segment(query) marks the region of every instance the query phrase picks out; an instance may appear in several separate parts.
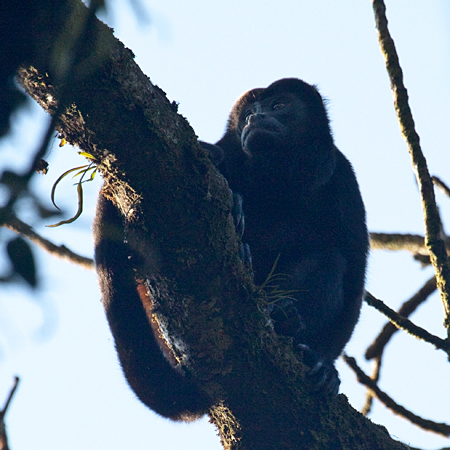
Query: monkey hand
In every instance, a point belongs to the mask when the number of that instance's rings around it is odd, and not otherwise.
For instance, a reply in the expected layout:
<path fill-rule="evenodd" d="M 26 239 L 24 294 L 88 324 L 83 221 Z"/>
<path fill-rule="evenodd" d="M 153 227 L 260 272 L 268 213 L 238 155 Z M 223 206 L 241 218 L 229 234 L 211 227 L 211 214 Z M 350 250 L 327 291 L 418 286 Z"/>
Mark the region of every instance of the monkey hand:
<path fill-rule="evenodd" d="M 216 166 L 220 164 L 223 161 L 224 155 L 223 149 L 214 144 L 211 144 L 203 141 L 199 141 L 199 142 L 203 149 L 205 149 L 208 153 L 212 163 Z"/>
<path fill-rule="evenodd" d="M 236 233 L 242 238 L 245 228 L 245 219 L 243 209 L 243 200 L 241 195 L 230 190 L 232 197 L 232 212 Z M 219 146 L 202 141 L 199 141 L 200 145 L 207 151 L 212 163 L 216 166 L 222 162 L 224 157 L 224 152 Z M 252 258 L 249 245 L 241 242 L 239 248 L 239 256 L 244 265 L 252 266 Z"/>
<path fill-rule="evenodd" d="M 277 334 L 283 336 L 289 336 L 294 338 L 294 342 L 303 353 L 303 363 L 308 367 L 307 378 L 314 392 L 325 395 L 338 395 L 340 382 L 338 373 L 332 362 L 327 360 L 312 350 L 307 345 L 300 343 L 302 333 L 306 328 L 301 316 L 294 304 L 294 300 L 286 298 L 269 305 L 269 311 L 271 318 L 274 322 L 274 328 Z"/>
<path fill-rule="evenodd" d="M 306 327 L 297 308 L 294 305 L 294 301 L 289 298 L 284 298 L 271 303 L 270 303 L 268 307 L 271 319 L 273 320 L 275 332 L 279 335 L 292 337 L 296 338 Z"/>
<path fill-rule="evenodd" d="M 299 344 L 298 347 L 303 351 L 303 362 L 309 369 L 306 375 L 308 380 L 312 387 L 312 390 L 318 394 L 336 396 L 339 391 L 340 381 L 338 373 L 333 363 L 326 360 L 318 354 L 310 349 L 307 345 Z"/>

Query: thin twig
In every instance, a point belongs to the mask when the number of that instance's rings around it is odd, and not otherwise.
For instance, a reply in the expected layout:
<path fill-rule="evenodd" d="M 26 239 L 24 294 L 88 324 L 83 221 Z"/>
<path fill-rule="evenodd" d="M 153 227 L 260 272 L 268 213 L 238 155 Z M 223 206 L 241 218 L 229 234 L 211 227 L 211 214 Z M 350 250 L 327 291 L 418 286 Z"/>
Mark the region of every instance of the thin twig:
<path fill-rule="evenodd" d="M 441 179 L 436 176 L 432 176 L 432 179 L 435 185 L 441 189 L 449 198 L 450 196 L 450 189 Z"/>
<path fill-rule="evenodd" d="M 377 299 L 370 293 L 366 291 L 365 300 L 369 305 L 374 307 L 381 312 L 398 328 L 400 328 L 406 331 L 413 336 L 419 339 L 434 345 L 436 349 L 444 350 L 450 356 L 450 342 L 433 335 L 424 329 L 416 325 L 390 308 L 383 302 Z"/>
<path fill-rule="evenodd" d="M 92 259 L 81 256 L 73 252 L 63 245 L 58 246 L 38 234 L 27 224 L 23 222 L 10 212 L 8 219 L 3 224 L 3 226 L 27 238 L 41 248 L 53 255 L 79 265 L 85 269 L 94 270 L 94 263 Z"/>
<path fill-rule="evenodd" d="M 428 251 L 425 245 L 424 237 L 419 235 L 392 233 L 382 233 L 370 232 L 370 239 L 371 249 L 376 250 L 382 250 L 397 251 L 401 250 L 408 251 L 414 254 L 421 254 L 428 255 Z"/>
<path fill-rule="evenodd" d="M 367 387 L 378 400 L 379 400 L 394 413 L 408 420 L 418 426 L 426 430 L 431 431 L 446 437 L 450 436 L 450 425 L 443 423 L 438 423 L 421 417 L 416 415 L 402 406 L 396 403 L 393 399 L 380 389 L 374 381 L 362 371 L 362 370 L 357 364 L 355 358 L 349 356 L 344 353 L 343 358 L 344 360 L 356 374 L 359 383 Z"/>
<path fill-rule="evenodd" d="M 7 399 L 3 408 L 0 412 L 0 450 L 9 450 L 5 424 L 4 419 L 12 398 L 17 388 L 20 379 L 16 376 L 14 379 L 14 383 L 11 389 Z"/>
<path fill-rule="evenodd" d="M 3 420 L 11 401 L 14 394 L 18 386 L 20 380 L 19 377 L 15 376 L 14 378 L 14 382 L 13 386 L 10 391 L 10 392 L 3 408 L 0 412 L 0 419 Z"/>
<path fill-rule="evenodd" d="M 386 8 L 383 0 L 373 0 L 373 6 L 381 50 L 384 56 L 394 98 L 394 103 L 401 131 L 407 143 L 422 200 L 422 205 L 424 213 L 425 229 L 425 242 L 430 254 L 430 258 L 436 273 L 437 285 L 440 291 L 445 313 L 445 325 L 450 338 L 450 267 L 444 243 L 440 236 L 442 227 L 435 199 L 433 185 L 420 144 L 419 137 L 416 131 L 412 114 L 409 104 L 407 91 L 403 83 L 403 75 L 394 43 L 389 33 L 386 15 Z"/>
<path fill-rule="evenodd" d="M 366 400 L 365 404 L 361 410 L 361 413 L 365 416 L 366 416 L 370 413 L 373 403 L 373 398 L 374 398 L 373 394 L 371 390 L 367 390 L 366 396 Z M 380 376 L 382 361 L 382 357 L 380 356 L 375 359 L 375 365 L 372 374 L 370 378 L 374 381 L 375 384 L 379 384 L 378 383 Z"/>
<path fill-rule="evenodd" d="M 370 232 L 370 244 L 372 250 L 403 251 L 407 251 L 411 253 L 416 257 L 418 255 L 425 256 L 429 259 L 429 252 L 425 244 L 425 240 L 423 236 L 419 235 L 396 233 L 388 233 Z M 450 238 L 445 235 L 444 240 L 447 250 L 447 254 L 450 254 Z"/>
<path fill-rule="evenodd" d="M 408 300 L 403 303 L 403 304 L 397 312 L 398 315 L 407 318 L 436 290 L 436 280 L 434 276 L 423 285 L 421 289 Z M 398 330 L 396 326 L 390 322 L 387 322 L 379 334 L 367 349 L 364 357 L 368 360 L 381 356 L 385 347 L 391 338 Z"/>

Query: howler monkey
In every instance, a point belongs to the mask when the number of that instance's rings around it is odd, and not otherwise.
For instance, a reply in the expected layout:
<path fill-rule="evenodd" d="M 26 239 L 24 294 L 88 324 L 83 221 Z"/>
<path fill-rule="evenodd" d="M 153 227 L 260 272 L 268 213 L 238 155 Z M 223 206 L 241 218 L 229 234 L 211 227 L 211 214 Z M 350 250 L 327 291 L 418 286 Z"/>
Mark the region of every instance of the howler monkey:
<path fill-rule="evenodd" d="M 245 211 L 245 228 L 241 219 L 237 228 L 242 237 L 240 257 L 252 263 L 255 285 L 263 285 L 272 269 L 281 293 L 269 303 L 268 309 L 276 332 L 293 338 L 294 345 L 303 350 L 305 363 L 310 367 L 310 378 L 319 386 L 319 390 L 338 393 L 339 379 L 333 363 L 349 340 L 359 315 L 364 286 L 368 240 L 364 207 L 354 173 L 350 164 L 334 144 L 324 103 L 316 88 L 298 79 L 280 79 L 266 88 L 254 89 L 243 94 L 232 108 L 224 136 L 215 144 L 201 143 L 234 192 L 234 214 L 241 216 Z M 177 420 L 189 420 L 200 416 L 209 410 L 210 401 L 189 379 L 171 365 L 160 349 L 144 309 L 142 292 L 136 284 L 130 251 L 125 241 L 122 219 L 115 207 L 100 194 L 94 229 L 95 241 L 95 256 L 104 305 L 121 364 L 128 382 L 142 402 L 161 415 Z"/>

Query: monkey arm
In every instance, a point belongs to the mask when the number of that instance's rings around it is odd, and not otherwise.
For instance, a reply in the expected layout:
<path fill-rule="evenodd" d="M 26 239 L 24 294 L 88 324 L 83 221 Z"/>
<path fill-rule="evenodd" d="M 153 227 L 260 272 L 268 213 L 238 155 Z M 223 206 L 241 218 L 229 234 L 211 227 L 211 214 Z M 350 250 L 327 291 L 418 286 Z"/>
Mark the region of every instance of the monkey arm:
<path fill-rule="evenodd" d="M 219 146 L 202 141 L 199 141 L 200 144 L 208 153 L 212 163 L 216 166 L 220 164 L 223 160 L 224 156 L 224 152 L 223 151 Z"/>

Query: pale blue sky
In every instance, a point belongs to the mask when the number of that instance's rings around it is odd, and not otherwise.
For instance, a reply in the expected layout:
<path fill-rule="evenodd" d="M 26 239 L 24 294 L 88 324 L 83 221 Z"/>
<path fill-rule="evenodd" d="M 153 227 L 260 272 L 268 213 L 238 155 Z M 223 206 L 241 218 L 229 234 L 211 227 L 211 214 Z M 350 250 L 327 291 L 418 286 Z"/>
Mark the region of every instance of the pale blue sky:
<path fill-rule="evenodd" d="M 214 142 L 222 136 L 228 113 L 235 99 L 247 89 L 266 86 L 280 77 L 298 77 L 317 85 L 328 103 L 336 144 L 354 165 L 367 208 L 369 229 L 375 231 L 423 233 L 422 211 L 406 146 L 397 127 L 387 75 L 378 45 L 370 0 L 285 1 L 247 0 L 222 2 L 167 0 L 143 1 L 152 20 L 147 26 L 139 23 L 125 0 L 114 2 L 107 22 L 116 29 L 116 36 L 132 49 L 142 70 L 167 93 L 169 99 L 179 102 L 179 109 L 202 140 Z M 213 427 L 203 420 L 193 424 L 172 424 L 140 405 L 123 380 L 101 306 L 95 275 L 36 250 L 43 281 L 42 289 L 37 295 L 24 288 L 0 287 L 0 405 L 16 373 L 23 379 L 7 417 L 11 450 L 80 450 L 156 449 L 161 450 L 212 450 L 221 448 Z M 389 25 L 399 53 L 417 127 L 431 171 L 450 183 L 450 147 L 448 136 L 450 113 L 450 5 L 447 0 L 386 0 Z M 399 332 L 386 353 L 381 384 L 398 402 L 426 418 L 449 423 L 450 392 L 448 385 L 450 370 L 444 354 Z M 367 288 L 395 308 L 419 288 L 431 275 L 431 269 L 422 270 L 406 253 L 373 252 L 370 262 Z M 2 167 L 21 167 L 38 144 L 37 134 L 47 119 L 37 106 L 19 117 L 12 136 L 0 142 Z M 46 230 L 41 222 L 35 227 L 53 242 L 62 243 L 85 255 L 92 256 L 91 225 L 99 179 L 95 187 L 85 187 L 86 206 L 84 214 L 74 225 Z M 431 449 L 449 445 L 448 440 L 421 431 L 376 403 L 371 419 L 386 426 L 393 436 L 412 445 Z M 49 199 L 51 186 L 60 173 L 83 162 L 69 146 L 60 149 L 55 139 L 49 159 L 50 171 L 46 177 L 38 177 L 33 185 L 42 198 Z M 369 373 L 372 365 L 364 363 L 362 353 L 384 322 L 379 314 L 364 305 L 360 322 L 347 349 Z M 415 321 L 443 338 L 443 309 L 437 294 L 413 317 Z M 364 391 L 344 364 L 338 363 L 342 381 L 341 390 L 357 410 L 364 403 Z M 58 193 L 57 202 L 72 212 L 76 207 L 76 192 L 68 182 Z M 446 226 L 450 228 L 450 201 L 438 192 L 437 197 Z"/>

